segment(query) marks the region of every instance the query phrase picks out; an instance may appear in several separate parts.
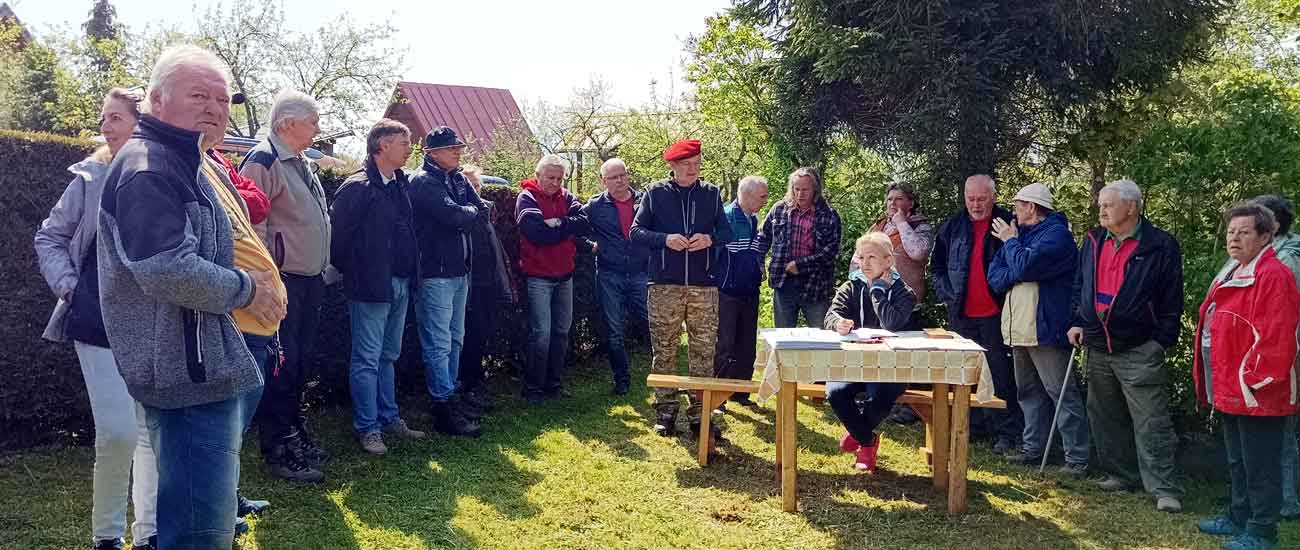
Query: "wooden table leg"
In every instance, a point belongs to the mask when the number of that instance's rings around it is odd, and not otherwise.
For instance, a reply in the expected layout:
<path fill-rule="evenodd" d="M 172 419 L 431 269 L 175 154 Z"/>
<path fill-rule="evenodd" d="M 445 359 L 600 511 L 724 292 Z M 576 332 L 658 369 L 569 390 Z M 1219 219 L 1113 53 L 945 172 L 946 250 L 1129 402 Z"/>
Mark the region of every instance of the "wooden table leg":
<path fill-rule="evenodd" d="M 932 424 L 933 428 L 931 436 L 932 466 L 933 483 L 936 490 L 946 490 L 949 486 L 950 412 L 948 397 L 950 385 L 936 382 L 933 386 Z"/>
<path fill-rule="evenodd" d="M 948 503 L 949 513 L 954 515 L 965 513 L 967 509 L 967 476 L 969 433 L 970 385 L 959 385 L 954 387 L 954 397 L 952 426 L 952 462 L 950 472 Z"/>
<path fill-rule="evenodd" d="M 781 409 L 779 413 L 783 418 L 781 428 L 781 483 L 782 505 L 783 510 L 787 512 L 797 512 L 797 464 L 796 460 L 797 438 L 797 418 L 796 414 L 798 401 L 797 388 L 797 382 L 783 382 L 780 393 Z"/>
<path fill-rule="evenodd" d="M 707 466 L 709 461 L 709 454 L 711 443 L 711 421 L 713 405 L 713 395 L 711 391 L 704 390 L 700 392 L 701 402 L 700 424 L 698 438 L 698 461 L 701 467 Z"/>
<path fill-rule="evenodd" d="M 783 418 L 783 414 L 785 403 L 785 397 L 779 392 L 777 396 L 775 420 L 775 444 L 776 448 L 775 455 L 775 479 L 779 486 L 782 477 L 782 455 L 783 427 L 784 423 Z"/>

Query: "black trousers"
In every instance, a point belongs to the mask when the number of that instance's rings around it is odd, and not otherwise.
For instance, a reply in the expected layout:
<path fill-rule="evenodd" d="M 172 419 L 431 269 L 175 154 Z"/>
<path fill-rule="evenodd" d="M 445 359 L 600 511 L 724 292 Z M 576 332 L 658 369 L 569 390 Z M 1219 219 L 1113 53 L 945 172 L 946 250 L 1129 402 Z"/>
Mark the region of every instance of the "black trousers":
<path fill-rule="evenodd" d="M 257 415 L 260 442 L 263 452 L 267 453 L 285 439 L 297 434 L 303 384 L 315 372 L 310 358 L 315 349 L 325 285 L 321 275 L 308 277 L 285 273 L 282 277 L 287 293 L 287 310 L 278 335 L 283 357 L 278 361 L 273 355 L 266 361 L 264 369 L 265 384 Z"/>
<path fill-rule="evenodd" d="M 719 292 L 718 310 L 719 314 L 717 337 L 714 359 L 714 377 L 732 379 L 749 380 L 753 377 L 756 352 L 759 309 L 759 300 L 757 296 L 750 298 L 741 298 Z M 748 397 L 749 394 L 736 394 L 734 398 Z"/>
<path fill-rule="evenodd" d="M 1281 481 L 1281 459 L 1282 437 L 1287 417 L 1255 416 L 1242 416 L 1223 413 L 1223 428 L 1230 478 L 1230 502 L 1228 516 L 1238 527 L 1253 535 L 1273 541 L 1277 541 L 1277 528 L 1282 500 Z"/>
<path fill-rule="evenodd" d="M 482 362 L 486 352 L 488 339 L 492 336 L 494 326 L 492 322 L 492 309 L 496 302 L 491 288 L 471 287 L 468 295 L 465 319 L 465 330 L 460 357 L 458 376 L 458 383 L 462 391 L 481 386 L 485 381 L 485 373 Z"/>
<path fill-rule="evenodd" d="M 992 375 L 995 396 L 1007 403 L 1005 411 L 994 409 L 972 409 L 971 433 L 1009 439 L 1014 442 L 1022 437 L 1024 425 L 1024 415 L 1017 398 L 1017 388 L 1010 348 L 1005 345 L 1001 332 L 1000 316 L 977 318 L 955 318 L 950 313 L 949 328 L 962 336 L 975 341 L 988 350 L 985 355 Z"/>

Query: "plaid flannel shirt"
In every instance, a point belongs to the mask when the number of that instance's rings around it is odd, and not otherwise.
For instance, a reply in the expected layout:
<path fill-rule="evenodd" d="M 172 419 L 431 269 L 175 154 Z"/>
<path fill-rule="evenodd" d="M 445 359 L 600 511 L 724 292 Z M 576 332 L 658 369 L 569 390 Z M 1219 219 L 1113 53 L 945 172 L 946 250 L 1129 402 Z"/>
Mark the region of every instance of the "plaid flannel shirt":
<path fill-rule="evenodd" d="M 828 301 L 834 292 L 834 268 L 836 258 L 839 252 L 842 233 L 841 221 L 836 211 L 822 199 L 814 207 L 814 248 L 812 254 L 799 258 L 793 257 L 793 238 L 794 225 L 790 218 L 791 206 L 783 199 L 772 206 L 758 235 L 759 248 L 764 253 L 771 251 L 771 258 L 768 268 L 769 284 L 770 288 L 781 288 L 790 275 L 786 271 L 786 266 L 791 260 L 795 262 L 799 272 L 798 276 L 802 282 L 801 299 L 805 301 Z"/>

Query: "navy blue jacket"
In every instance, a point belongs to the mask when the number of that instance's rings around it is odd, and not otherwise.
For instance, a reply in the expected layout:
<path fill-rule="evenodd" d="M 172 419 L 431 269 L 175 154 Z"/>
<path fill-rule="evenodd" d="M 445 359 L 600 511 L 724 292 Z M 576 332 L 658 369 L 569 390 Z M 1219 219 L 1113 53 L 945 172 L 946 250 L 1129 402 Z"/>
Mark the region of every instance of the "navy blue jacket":
<path fill-rule="evenodd" d="M 590 240 L 597 244 L 596 260 L 598 270 L 624 274 L 641 274 L 646 272 L 650 249 L 643 245 L 634 242 L 623 234 L 617 208 L 607 190 L 593 197 L 582 207 L 581 212 L 586 215 L 591 228 Z M 632 189 L 634 200 L 634 212 L 639 209 L 644 193 Z"/>
<path fill-rule="evenodd" d="M 758 223 L 757 218 L 744 212 L 737 202 L 733 201 L 724 207 L 724 214 L 731 228 L 732 240 L 726 244 L 719 257 L 719 291 L 729 295 L 740 298 L 754 298 L 758 296 L 764 275 L 763 262 L 765 256 L 758 241 Z"/>
<path fill-rule="evenodd" d="M 954 213 L 940 228 L 930 260 L 933 285 L 938 296 L 947 307 L 949 319 L 962 319 L 962 311 L 965 300 L 970 259 L 973 248 L 972 239 L 973 225 L 968 212 L 964 208 Z M 984 247 L 983 259 L 986 275 L 989 266 L 1003 245 L 1002 241 L 994 236 L 991 228 L 980 245 Z M 991 218 L 997 218 L 1013 224 L 1012 213 L 995 204 Z M 1004 295 L 989 287 L 994 299 L 1001 304 Z"/>
<path fill-rule="evenodd" d="M 470 273 L 473 254 L 472 233 L 477 226 L 488 224 L 489 209 L 474 191 L 459 169 L 448 173 L 426 156 L 422 169 L 411 178 L 409 192 L 415 223 L 415 230 L 420 251 L 420 275 L 424 278 L 444 278 L 459 277 Z"/>
<path fill-rule="evenodd" d="M 723 213 L 720 190 L 714 185 L 697 180 L 692 186 L 683 188 L 670 179 L 651 184 L 642 200 L 631 229 L 632 240 L 653 250 L 650 265 L 652 283 L 698 286 L 716 286 L 714 270 L 717 266 L 715 255 L 731 238 L 731 229 Z M 712 239 L 712 248 L 692 252 L 671 250 L 666 245 L 666 238 L 672 234 L 680 234 L 689 238 L 691 234 L 709 234 Z"/>
<path fill-rule="evenodd" d="M 365 167 L 347 178 L 335 193 L 335 198 L 331 206 L 332 233 L 331 240 L 331 264 L 343 274 L 345 295 L 352 301 L 390 303 L 393 299 L 392 284 L 394 257 L 394 235 L 401 227 L 413 227 L 410 221 L 412 214 L 409 201 L 390 200 L 390 194 L 373 160 L 367 160 Z M 396 179 L 387 185 L 396 185 L 400 194 L 405 198 L 408 181 L 404 172 L 398 168 L 395 173 Z M 406 224 L 399 223 L 404 217 Z"/>
<path fill-rule="evenodd" d="M 1019 236 L 1006 241 L 986 272 L 991 292 L 1006 296 L 1003 313 L 1003 336 L 1011 346 L 1067 345 L 1066 332 L 1069 328 L 1071 297 L 1077 265 L 1077 256 L 1074 239 L 1069 229 L 1068 219 L 1063 213 L 1054 212 L 1036 225 L 1019 227 Z"/>
<path fill-rule="evenodd" d="M 1143 217 L 1141 221 L 1139 242 L 1124 269 L 1124 281 L 1103 320 L 1096 310 L 1096 271 L 1107 230 L 1101 227 L 1090 230 L 1083 239 L 1079 252 L 1079 265 L 1072 291 L 1072 326 L 1083 328 L 1083 344 L 1091 349 L 1113 353 L 1133 349 L 1153 339 L 1166 350 L 1176 345 L 1180 335 L 1184 296 L 1182 258 L 1180 245 L 1174 237 Z"/>

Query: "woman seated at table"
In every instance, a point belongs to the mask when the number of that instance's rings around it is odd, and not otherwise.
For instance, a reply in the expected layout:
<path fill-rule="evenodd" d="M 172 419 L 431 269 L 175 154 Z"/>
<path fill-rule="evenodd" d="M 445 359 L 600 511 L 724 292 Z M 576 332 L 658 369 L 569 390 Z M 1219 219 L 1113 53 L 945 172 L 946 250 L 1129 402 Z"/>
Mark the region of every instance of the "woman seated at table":
<path fill-rule="evenodd" d="M 894 268 L 893 246 L 888 236 L 880 232 L 870 232 L 856 240 L 854 259 L 859 268 L 851 271 L 848 280 L 839 287 L 824 322 L 825 328 L 846 335 L 856 328 L 881 328 L 892 331 L 913 329 L 912 322 L 916 297 Z M 854 469 L 871 473 L 875 471 L 880 438 L 873 430 L 888 416 L 895 401 L 906 390 L 906 384 L 884 383 L 855 383 L 827 382 L 826 398 L 848 432 L 841 439 L 840 447 L 844 452 L 855 453 Z M 855 397 L 864 392 L 867 400 L 860 408 Z"/>
<path fill-rule="evenodd" d="M 1226 549 L 1278 549 L 1277 525 L 1282 498 L 1280 457 L 1284 435 L 1287 417 L 1297 413 L 1297 381 L 1294 369 L 1297 352 L 1296 332 L 1300 317 L 1300 294 L 1289 268 L 1279 260 L 1270 243 L 1277 226 L 1273 213 L 1262 206 L 1248 202 L 1231 207 L 1226 213 L 1228 254 L 1233 261 L 1226 275 L 1213 281 L 1208 294 L 1200 309 L 1194 376 L 1198 399 L 1221 413 L 1230 482 L 1230 500 L 1226 514 L 1198 522 L 1199 530 L 1209 534 L 1234 537 L 1222 547 Z"/>

